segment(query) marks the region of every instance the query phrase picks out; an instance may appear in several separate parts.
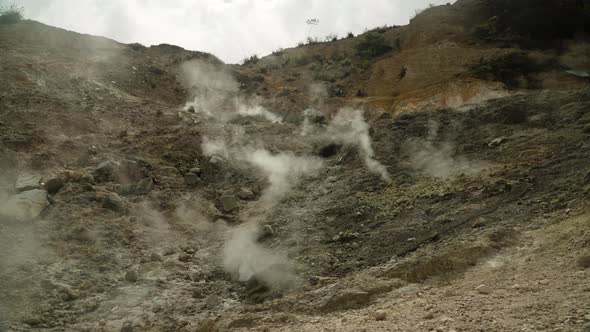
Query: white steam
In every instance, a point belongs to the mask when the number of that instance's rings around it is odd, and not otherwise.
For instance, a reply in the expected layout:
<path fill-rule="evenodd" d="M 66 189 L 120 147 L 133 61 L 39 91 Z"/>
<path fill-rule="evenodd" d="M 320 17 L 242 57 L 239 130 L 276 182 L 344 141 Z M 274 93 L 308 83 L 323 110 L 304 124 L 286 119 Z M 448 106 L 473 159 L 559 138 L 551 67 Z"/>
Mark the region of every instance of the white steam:
<path fill-rule="evenodd" d="M 390 182 L 391 178 L 385 166 L 375 159 L 375 153 L 372 147 L 372 143 L 369 132 L 370 127 L 364 119 L 363 112 L 359 110 L 355 110 L 348 108 L 342 108 L 336 115 L 329 124 L 326 131 L 327 137 L 334 142 L 339 143 L 343 145 L 357 148 L 362 159 L 365 164 L 370 171 L 380 176 L 385 182 Z"/>
<path fill-rule="evenodd" d="M 261 117 L 272 122 L 282 122 L 282 118 L 261 106 L 256 99 L 251 99 L 247 100 L 239 95 L 239 84 L 231 74 L 226 70 L 219 66 L 196 60 L 187 62 L 181 65 L 181 78 L 185 87 L 190 93 L 191 100 L 185 104 L 183 111 L 195 110 L 194 112 L 202 114 L 210 118 L 223 122 L 227 122 L 239 117 Z"/>
<path fill-rule="evenodd" d="M 238 281 L 245 282 L 256 280 L 260 282 L 274 290 L 281 290 L 291 287 L 297 279 L 285 255 L 273 252 L 266 248 L 260 245 L 257 241 L 259 234 L 259 228 L 255 223 L 250 223 L 241 226 L 229 232 L 223 254 L 224 259 L 223 263 L 225 270 L 233 276 Z"/>
<path fill-rule="evenodd" d="M 439 130 L 439 124 L 434 121 L 430 121 L 428 125 L 428 134 L 426 139 L 412 139 L 407 141 L 405 145 L 405 151 L 409 156 L 409 160 L 411 167 L 418 171 L 435 178 L 446 179 L 461 174 L 474 174 L 487 167 L 484 162 L 476 162 L 468 160 L 467 157 L 456 155 L 456 146 L 452 141 L 446 140 L 441 141 L 438 134 Z"/>

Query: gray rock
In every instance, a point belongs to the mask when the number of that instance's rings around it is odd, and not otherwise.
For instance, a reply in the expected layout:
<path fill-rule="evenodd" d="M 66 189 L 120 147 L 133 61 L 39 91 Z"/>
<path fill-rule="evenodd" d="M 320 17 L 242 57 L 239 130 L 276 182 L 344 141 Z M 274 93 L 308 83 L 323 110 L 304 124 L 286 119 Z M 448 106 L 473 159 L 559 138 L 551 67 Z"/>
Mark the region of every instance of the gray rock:
<path fill-rule="evenodd" d="M 499 137 L 492 140 L 492 141 L 488 143 L 488 146 L 491 147 L 499 146 L 506 142 L 507 138 L 505 137 Z"/>
<path fill-rule="evenodd" d="M 132 269 L 128 271 L 125 276 L 125 280 L 131 282 L 135 282 L 138 280 L 139 276 L 137 270 L 133 269 Z"/>
<path fill-rule="evenodd" d="M 133 324 L 130 322 L 125 322 L 122 327 L 121 326 L 120 332 L 132 332 L 134 331 Z"/>
<path fill-rule="evenodd" d="M 93 175 L 88 173 L 89 174 L 85 174 L 80 177 L 80 183 L 85 184 L 94 184 L 96 183 L 95 179 Z"/>
<path fill-rule="evenodd" d="M 382 321 L 386 319 L 386 312 L 382 310 L 378 310 L 374 312 L 374 317 L 376 321 Z"/>
<path fill-rule="evenodd" d="M 127 196 L 128 196 L 134 193 L 136 189 L 136 186 L 133 184 L 123 184 L 119 185 L 116 185 L 114 190 L 120 195 Z"/>
<path fill-rule="evenodd" d="M 134 192 L 138 195 L 143 195 L 147 194 L 152 191 L 154 187 L 154 182 L 153 180 L 150 176 L 149 178 L 145 178 L 141 180 L 136 184 Z"/>
<path fill-rule="evenodd" d="M 95 180 L 99 182 L 104 182 L 111 181 L 113 178 L 114 172 L 117 167 L 117 166 L 114 162 L 110 161 L 105 161 L 101 163 L 93 170 L 92 174 Z"/>
<path fill-rule="evenodd" d="M 4 202 L 0 203 L 0 213 L 8 217 L 13 218 L 18 221 L 25 221 L 33 219 L 39 216 L 44 209 L 49 206 L 49 202 L 47 198 L 47 191 L 38 189 L 29 190 L 13 196 Z"/>
<path fill-rule="evenodd" d="M 102 202 L 102 207 L 106 208 L 111 210 L 120 212 L 125 210 L 125 204 L 124 200 L 117 194 L 115 193 L 111 193 L 104 197 L 104 198 Z"/>
<path fill-rule="evenodd" d="M 274 236 L 275 234 L 275 232 L 272 226 L 267 224 L 263 226 L 263 230 L 262 232 L 264 236 Z"/>
<path fill-rule="evenodd" d="M 36 189 L 40 189 L 41 187 L 41 182 L 42 178 L 40 176 L 32 175 L 22 175 L 17 177 L 15 185 L 15 189 L 19 192 L 21 192 Z"/>
<path fill-rule="evenodd" d="M 481 294 L 490 294 L 492 291 L 492 289 L 488 286 L 484 284 L 482 284 L 476 287 L 476 291 Z"/>
<path fill-rule="evenodd" d="M 200 168 L 196 167 L 195 167 L 191 169 L 190 168 L 190 173 L 193 173 L 199 176 L 201 175 L 202 170 Z"/>
<path fill-rule="evenodd" d="M 162 255 L 158 253 L 155 252 L 151 254 L 150 259 L 151 261 L 156 262 L 162 262 L 164 260 Z"/>
<path fill-rule="evenodd" d="M 226 161 L 220 156 L 215 155 L 211 157 L 209 161 L 210 164 L 217 165 L 223 164 Z"/>
<path fill-rule="evenodd" d="M 55 194 L 65 185 L 65 181 L 63 179 L 59 178 L 54 178 L 45 182 L 44 186 L 47 191 L 50 195 L 54 195 Z"/>
<path fill-rule="evenodd" d="M 255 197 L 255 195 L 252 190 L 251 190 L 247 188 L 240 188 L 240 190 L 238 192 L 238 197 L 244 200 L 253 200 Z"/>
<path fill-rule="evenodd" d="M 227 213 L 231 212 L 237 209 L 238 207 L 238 203 L 235 197 L 230 195 L 225 195 L 220 198 L 220 199 L 223 211 Z"/>
<path fill-rule="evenodd" d="M 194 173 L 190 172 L 185 174 L 184 179 L 186 185 L 191 187 L 197 185 L 200 181 L 200 179 L 198 175 Z"/>

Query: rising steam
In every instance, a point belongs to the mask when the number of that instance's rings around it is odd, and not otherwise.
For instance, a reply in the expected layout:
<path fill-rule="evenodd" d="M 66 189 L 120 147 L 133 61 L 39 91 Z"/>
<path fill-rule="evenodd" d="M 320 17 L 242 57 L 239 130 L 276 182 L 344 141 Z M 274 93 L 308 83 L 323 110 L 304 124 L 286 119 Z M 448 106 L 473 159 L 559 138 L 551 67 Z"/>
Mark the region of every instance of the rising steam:
<path fill-rule="evenodd" d="M 327 137 L 334 142 L 339 143 L 343 145 L 357 148 L 362 159 L 369 170 L 378 175 L 386 182 L 390 182 L 391 178 L 385 166 L 375 159 L 375 154 L 372 147 L 372 143 L 369 132 L 369 126 L 364 119 L 362 111 L 345 108 L 339 111 L 329 124 L 326 131 Z"/>
<path fill-rule="evenodd" d="M 185 87 L 190 93 L 190 101 L 186 103 L 183 109 L 185 111 L 192 110 L 197 113 L 203 114 L 209 118 L 224 122 L 230 121 L 240 116 L 247 117 L 260 117 L 272 122 L 282 122 L 282 118 L 266 109 L 260 105 L 257 99 L 247 99 L 239 95 L 239 84 L 230 73 L 218 66 L 202 61 L 194 61 L 184 63 L 181 67 L 181 79 Z"/>

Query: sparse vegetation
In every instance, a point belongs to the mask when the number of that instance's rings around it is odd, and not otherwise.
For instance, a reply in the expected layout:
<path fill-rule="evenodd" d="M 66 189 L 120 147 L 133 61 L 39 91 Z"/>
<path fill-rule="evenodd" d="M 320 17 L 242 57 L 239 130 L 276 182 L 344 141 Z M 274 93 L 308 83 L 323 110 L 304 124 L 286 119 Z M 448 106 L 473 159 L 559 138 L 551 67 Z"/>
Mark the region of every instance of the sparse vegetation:
<path fill-rule="evenodd" d="M 350 32 L 349 31 L 346 38 L 354 38 L 355 37 L 354 33 Z"/>
<path fill-rule="evenodd" d="M 365 59 L 370 59 L 384 54 L 392 50 L 391 46 L 387 45 L 384 36 L 380 33 L 372 31 L 364 34 L 360 41 L 359 41 L 355 47 L 358 55 Z"/>
<path fill-rule="evenodd" d="M 7 7 L 0 7 L 0 24 L 11 24 L 19 22 L 23 17 L 24 8 L 18 6 L 14 4 L 11 5 Z"/>
<path fill-rule="evenodd" d="M 338 40 L 338 36 L 335 34 L 330 34 L 326 36 L 325 39 L 326 42 L 334 42 Z"/>
<path fill-rule="evenodd" d="M 485 4 L 489 21 L 475 28 L 474 34 L 481 39 L 488 41 L 507 41 L 527 47 L 537 48 L 556 47 L 561 45 L 561 40 L 575 37 L 584 31 L 590 31 L 590 6 L 584 5 L 584 1 L 568 0 L 561 1 L 541 0 L 523 0 L 519 1 L 503 0 L 487 0 Z"/>
<path fill-rule="evenodd" d="M 488 59 L 481 58 L 479 63 L 471 67 L 471 73 L 476 77 L 481 79 L 498 81 L 504 83 L 508 89 L 513 89 L 518 88 L 522 80 L 526 81 L 528 88 L 534 88 L 538 87 L 538 83 L 532 75 L 554 65 L 550 63 L 540 63 L 529 57 L 524 53 L 517 52 L 504 55 L 499 57 Z"/>
<path fill-rule="evenodd" d="M 260 59 L 259 58 L 257 55 L 253 55 L 243 60 L 243 65 L 253 65 L 257 64 Z"/>

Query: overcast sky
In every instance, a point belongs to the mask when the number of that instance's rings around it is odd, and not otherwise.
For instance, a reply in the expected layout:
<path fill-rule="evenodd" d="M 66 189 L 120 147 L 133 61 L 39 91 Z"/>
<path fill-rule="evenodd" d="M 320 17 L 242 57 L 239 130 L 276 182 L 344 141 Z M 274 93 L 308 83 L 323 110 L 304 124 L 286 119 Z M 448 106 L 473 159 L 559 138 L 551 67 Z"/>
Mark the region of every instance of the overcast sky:
<path fill-rule="evenodd" d="M 320 24 L 312 28 L 311 35 L 322 38 L 329 34 L 345 35 L 349 31 L 357 34 L 368 28 L 386 25 L 406 25 L 417 9 L 425 8 L 430 4 L 442 4 L 455 1 L 443 0 L 0 0 L 1 4 L 14 3 L 24 6 L 26 18 L 78 32 L 104 36 L 126 43 L 138 42 L 147 45 L 165 43 L 177 45 L 187 49 L 209 52 L 229 63 L 235 63 L 252 54 L 265 55 L 279 48 L 291 47 L 307 38 L 309 30 L 305 20 L 312 18 L 320 19 Z"/>

